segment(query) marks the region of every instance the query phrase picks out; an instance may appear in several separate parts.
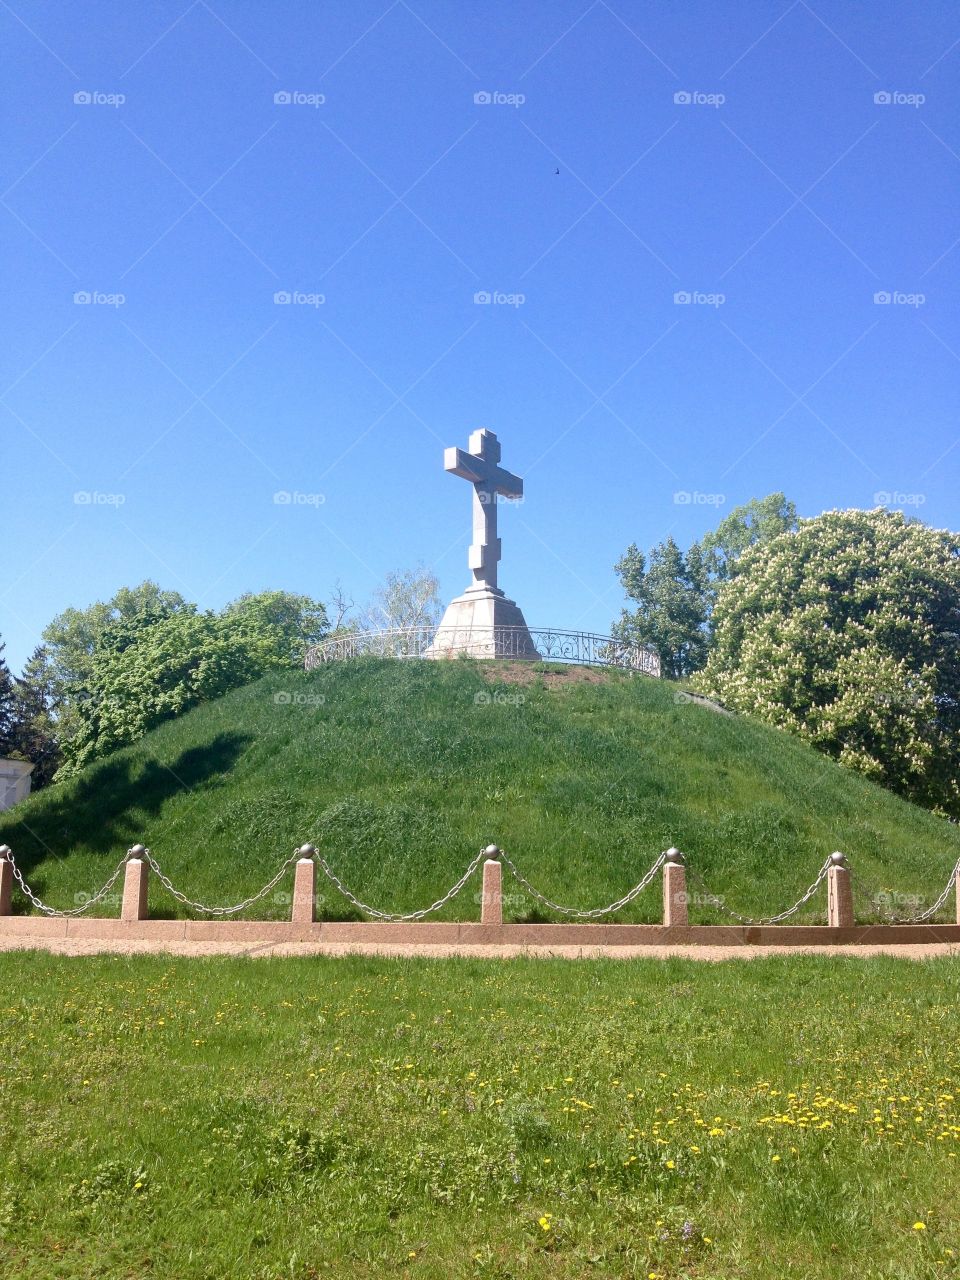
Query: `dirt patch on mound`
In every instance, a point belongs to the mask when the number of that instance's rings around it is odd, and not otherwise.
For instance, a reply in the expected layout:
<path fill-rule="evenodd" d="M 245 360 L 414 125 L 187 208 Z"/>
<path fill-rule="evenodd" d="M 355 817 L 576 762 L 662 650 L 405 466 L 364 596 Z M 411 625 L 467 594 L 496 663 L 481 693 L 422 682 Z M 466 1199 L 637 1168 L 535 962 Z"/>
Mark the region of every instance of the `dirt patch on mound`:
<path fill-rule="evenodd" d="M 570 664 L 560 667 L 533 662 L 515 661 L 483 660 L 480 670 L 487 683 L 507 683 L 527 686 L 537 684 L 550 688 L 579 684 L 596 684 L 607 683 L 623 674 L 603 668 Z"/>
<path fill-rule="evenodd" d="M 603 684 L 629 676 L 642 676 L 642 673 L 620 668 L 610 668 L 572 664 L 566 665 L 509 660 L 476 659 L 484 681 L 494 684 L 534 685 L 548 689 L 569 687 L 580 684 Z M 726 716 L 734 716 L 734 712 L 718 701 L 692 691 L 678 690 L 674 696 L 677 703 L 693 704 Z"/>

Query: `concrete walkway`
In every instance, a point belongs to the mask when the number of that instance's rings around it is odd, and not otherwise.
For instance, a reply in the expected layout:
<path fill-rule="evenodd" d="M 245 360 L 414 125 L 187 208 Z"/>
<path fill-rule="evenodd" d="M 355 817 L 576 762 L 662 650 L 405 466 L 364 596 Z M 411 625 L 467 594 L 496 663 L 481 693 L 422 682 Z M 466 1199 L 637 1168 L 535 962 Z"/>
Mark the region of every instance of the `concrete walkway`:
<path fill-rule="evenodd" d="M 243 957 L 330 956 L 361 955 L 395 958 L 422 957 L 435 958 L 464 957 L 490 959 L 508 959 L 520 956 L 578 959 L 612 958 L 620 960 L 681 958 L 712 962 L 804 954 L 830 955 L 835 958 L 866 958 L 883 955 L 916 961 L 960 954 L 960 942 L 882 944 L 781 946 L 773 945 L 574 945 L 332 942 L 308 941 L 252 943 L 239 940 L 191 941 L 176 939 L 43 938 L 35 935 L 0 936 L 0 951 L 40 950 L 66 956 L 163 954 L 190 957 L 225 956 Z"/>

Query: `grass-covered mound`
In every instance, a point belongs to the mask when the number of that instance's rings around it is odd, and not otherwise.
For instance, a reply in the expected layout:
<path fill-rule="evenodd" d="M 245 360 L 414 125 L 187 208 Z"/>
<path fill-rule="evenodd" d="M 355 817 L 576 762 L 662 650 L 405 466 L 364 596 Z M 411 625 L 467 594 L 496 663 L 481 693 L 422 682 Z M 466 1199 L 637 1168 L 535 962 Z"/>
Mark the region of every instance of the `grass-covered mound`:
<path fill-rule="evenodd" d="M 27 1279 L 319 1280 L 323 1277 L 413 1280 L 785 1280 L 927 1280 L 958 1275 L 960 1207 L 956 1193 L 960 1145 L 960 966 L 953 960 L 922 962 L 805 956 L 725 963 L 331 959 L 191 961 L 160 957 L 68 959 L 38 954 L 0 956 L 0 1274 Z"/>
<path fill-rule="evenodd" d="M 75 894 L 96 890 L 129 844 L 142 839 L 181 890 L 206 903 L 234 903 L 261 887 L 297 843 L 315 840 L 347 884 L 365 900 L 385 910 L 408 910 L 429 904 L 450 886 L 481 846 L 494 840 L 509 852 L 541 892 L 564 904 L 592 907 L 612 902 L 637 881 L 659 851 L 676 844 L 728 904 L 748 914 L 770 913 L 794 902 L 829 852 L 843 849 L 871 882 L 933 900 L 960 853 L 959 830 L 862 779 L 781 732 L 685 701 L 673 684 L 621 673 L 461 661 L 442 663 L 369 659 L 333 664 L 313 672 L 276 674 L 172 721 L 71 781 L 38 794 L 0 819 L 0 840 L 10 844 L 35 889 L 54 906 L 72 906 Z M 622 918 L 656 920 L 659 909 L 656 883 Z M 439 918 L 476 919 L 475 882 Z M 157 915 L 183 910 L 153 880 L 150 910 Z M 322 883 L 327 899 L 320 914 L 350 919 L 347 903 Z M 284 917 L 290 910 L 280 897 L 257 905 L 257 918 Z M 529 918 L 532 902 L 518 896 L 507 901 L 509 918 Z M 823 897 L 803 919 L 822 918 Z M 712 920 L 711 909 L 696 907 L 693 919 Z"/>

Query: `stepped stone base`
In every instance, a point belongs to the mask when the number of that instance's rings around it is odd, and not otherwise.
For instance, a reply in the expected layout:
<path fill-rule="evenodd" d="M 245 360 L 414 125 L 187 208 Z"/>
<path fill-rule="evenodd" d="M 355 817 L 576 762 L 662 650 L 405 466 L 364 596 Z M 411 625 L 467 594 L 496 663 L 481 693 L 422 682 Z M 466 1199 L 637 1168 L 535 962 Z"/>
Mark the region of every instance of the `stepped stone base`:
<path fill-rule="evenodd" d="M 540 657 L 518 605 L 497 589 L 485 588 L 470 589 L 451 602 L 444 615 L 433 642 L 424 653 L 425 658 L 448 658 L 462 655 L 479 658 L 508 658 L 538 661 Z"/>

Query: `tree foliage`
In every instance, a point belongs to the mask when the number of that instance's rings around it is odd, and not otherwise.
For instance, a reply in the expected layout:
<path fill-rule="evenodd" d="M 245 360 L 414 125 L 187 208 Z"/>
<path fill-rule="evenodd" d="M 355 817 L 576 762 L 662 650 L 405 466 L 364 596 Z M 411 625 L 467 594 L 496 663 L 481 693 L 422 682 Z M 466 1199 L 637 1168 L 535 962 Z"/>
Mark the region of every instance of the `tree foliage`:
<path fill-rule="evenodd" d="M 145 608 L 117 616 L 100 627 L 88 657 L 83 659 L 84 675 L 70 689 L 70 732 L 62 742 L 64 762 L 57 777 L 69 777 L 85 765 L 138 738 L 160 722 L 260 677 L 269 670 L 301 665 L 306 647 L 322 638 L 326 629 L 325 606 L 309 597 L 282 592 L 243 595 L 220 612 L 197 612 L 194 606 L 153 610 Z"/>
<path fill-rule="evenodd" d="M 246 593 L 225 607 L 224 616 L 230 623 L 236 623 L 242 633 L 256 640 L 263 650 L 266 665 L 289 664 L 299 666 L 303 662 L 307 649 L 321 640 L 329 630 L 325 605 L 307 596 L 278 590 L 256 594 Z"/>
<path fill-rule="evenodd" d="M 55 714 L 56 698 L 55 683 L 48 653 L 44 646 L 38 646 L 27 661 L 20 676 L 15 680 L 13 701 L 15 729 L 14 754 L 33 763 L 34 769 L 31 778 L 32 790 L 38 790 L 52 781 L 60 762 L 60 733 Z"/>
<path fill-rule="evenodd" d="M 780 491 L 759 499 L 754 499 L 733 509 L 720 523 L 715 530 L 706 534 L 699 544 L 708 574 L 716 582 L 724 581 L 734 575 L 740 557 L 751 547 L 769 542 L 782 533 L 795 530 L 799 524 L 796 506 Z"/>
<path fill-rule="evenodd" d="M 30 781 L 34 790 L 48 783 L 56 770 L 59 754 L 58 734 L 50 712 L 51 700 L 46 655 L 42 647 L 37 649 L 28 661 L 20 677 L 13 677 L 3 656 L 5 646 L 0 642 L 0 757 L 29 761 L 35 765 Z"/>
<path fill-rule="evenodd" d="M 197 606 L 185 600 L 178 592 L 166 590 L 149 579 L 132 588 L 122 587 L 109 601 L 97 601 L 83 609 L 69 608 L 54 618 L 42 632 L 46 657 L 48 688 L 51 701 L 50 710 L 56 720 L 60 741 L 65 744 L 80 730 L 80 708 L 90 697 L 90 681 L 95 657 L 111 628 L 121 624 L 144 628 L 158 619 L 180 613 L 194 614 Z"/>
<path fill-rule="evenodd" d="M 421 565 L 411 570 L 391 572 L 375 592 L 365 614 L 364 625 L 374 630 L 436 625 L 440 620 L 443 608 L 439 590 L 439 581 L 433 573 Z"/>
<path fill-rule="evenodd" d="M 76 705 L 76 730 L 64 744 L 65 762 L 58 776 L 68 777 L 90 762 L 138 738 L 164 720 L 258 677 L 263 670 L 248 639 L 238 627 L 211 613 L 191 614 L 183 613 L 154 621 L 146 626 L 128 621 L 115 623 L 102 638 L 92 660 L 86 697 Z"/>
<path fill-rule="evenodd" d="M 15 749 L 16 735 L 15 704 L 15 685 L 4 655 L 5 645 L 0 641 L 0 757 L 9 757 Z"/>
<path fill-rule="evenodd" d="M 654 548 L 648 565 L 644 556 L 633 543 L 615 567 L 628 597 L 638 606 L 634 611 L 624 610 L 612 631 L 618 638 L 649 647 L 659 655 L 663 674 L 673 678 L 685 678 L 704 666 L 711 641 L 712 613 L 719 585 L 735 575 L 740 558 L 751 546 L 762 545 L 783 532 L 797 527 L 797 507 L 780 492 L 735 507 L 716 528 L 684 553 L 671 537 Z"/>
<path fill-rule="evenodd" d="M 698 687 L 733 707 L 794 732 L 843 763 L 925 805 L 960 815 L 960 538 L 904 518 L 900 512 L 830 511 L 743 553 L 736 572 L 721 587 L 714 612 L 714 642 L 707 665 L 696 681 Z"/>
<path fill-rule="evenodd" d="M 90 671 L 94 655 L 106 630 L 120 622 L 144 623 L 176 613 L 195 613 L 197 606 L 187 601 L 177 592 L 163 589 L 149 579 L 133 588 L 121 588 L 109 601 L 98 601 L 83 609 L 69 608 L 55 617 L 43 632 L 43 639 L 48 653 L 54 679 L 61 693 L 67 696 L 83 684 Z"/>
<path fill-rule="evenodd" d="M 624 610 L 612 629 L 616 638 L 653 649 L 660 657 L 662 674 L 675 679 L 687 676 L 702 665 L 706 655 L 708 609 L 706 572 L 699 549 L 695 546 L 685 555 L 671 536 L 652 550 L 649 563 L 634 543 L 615 566 L 627 595 L 638 607 L 632 612 Z"/>

